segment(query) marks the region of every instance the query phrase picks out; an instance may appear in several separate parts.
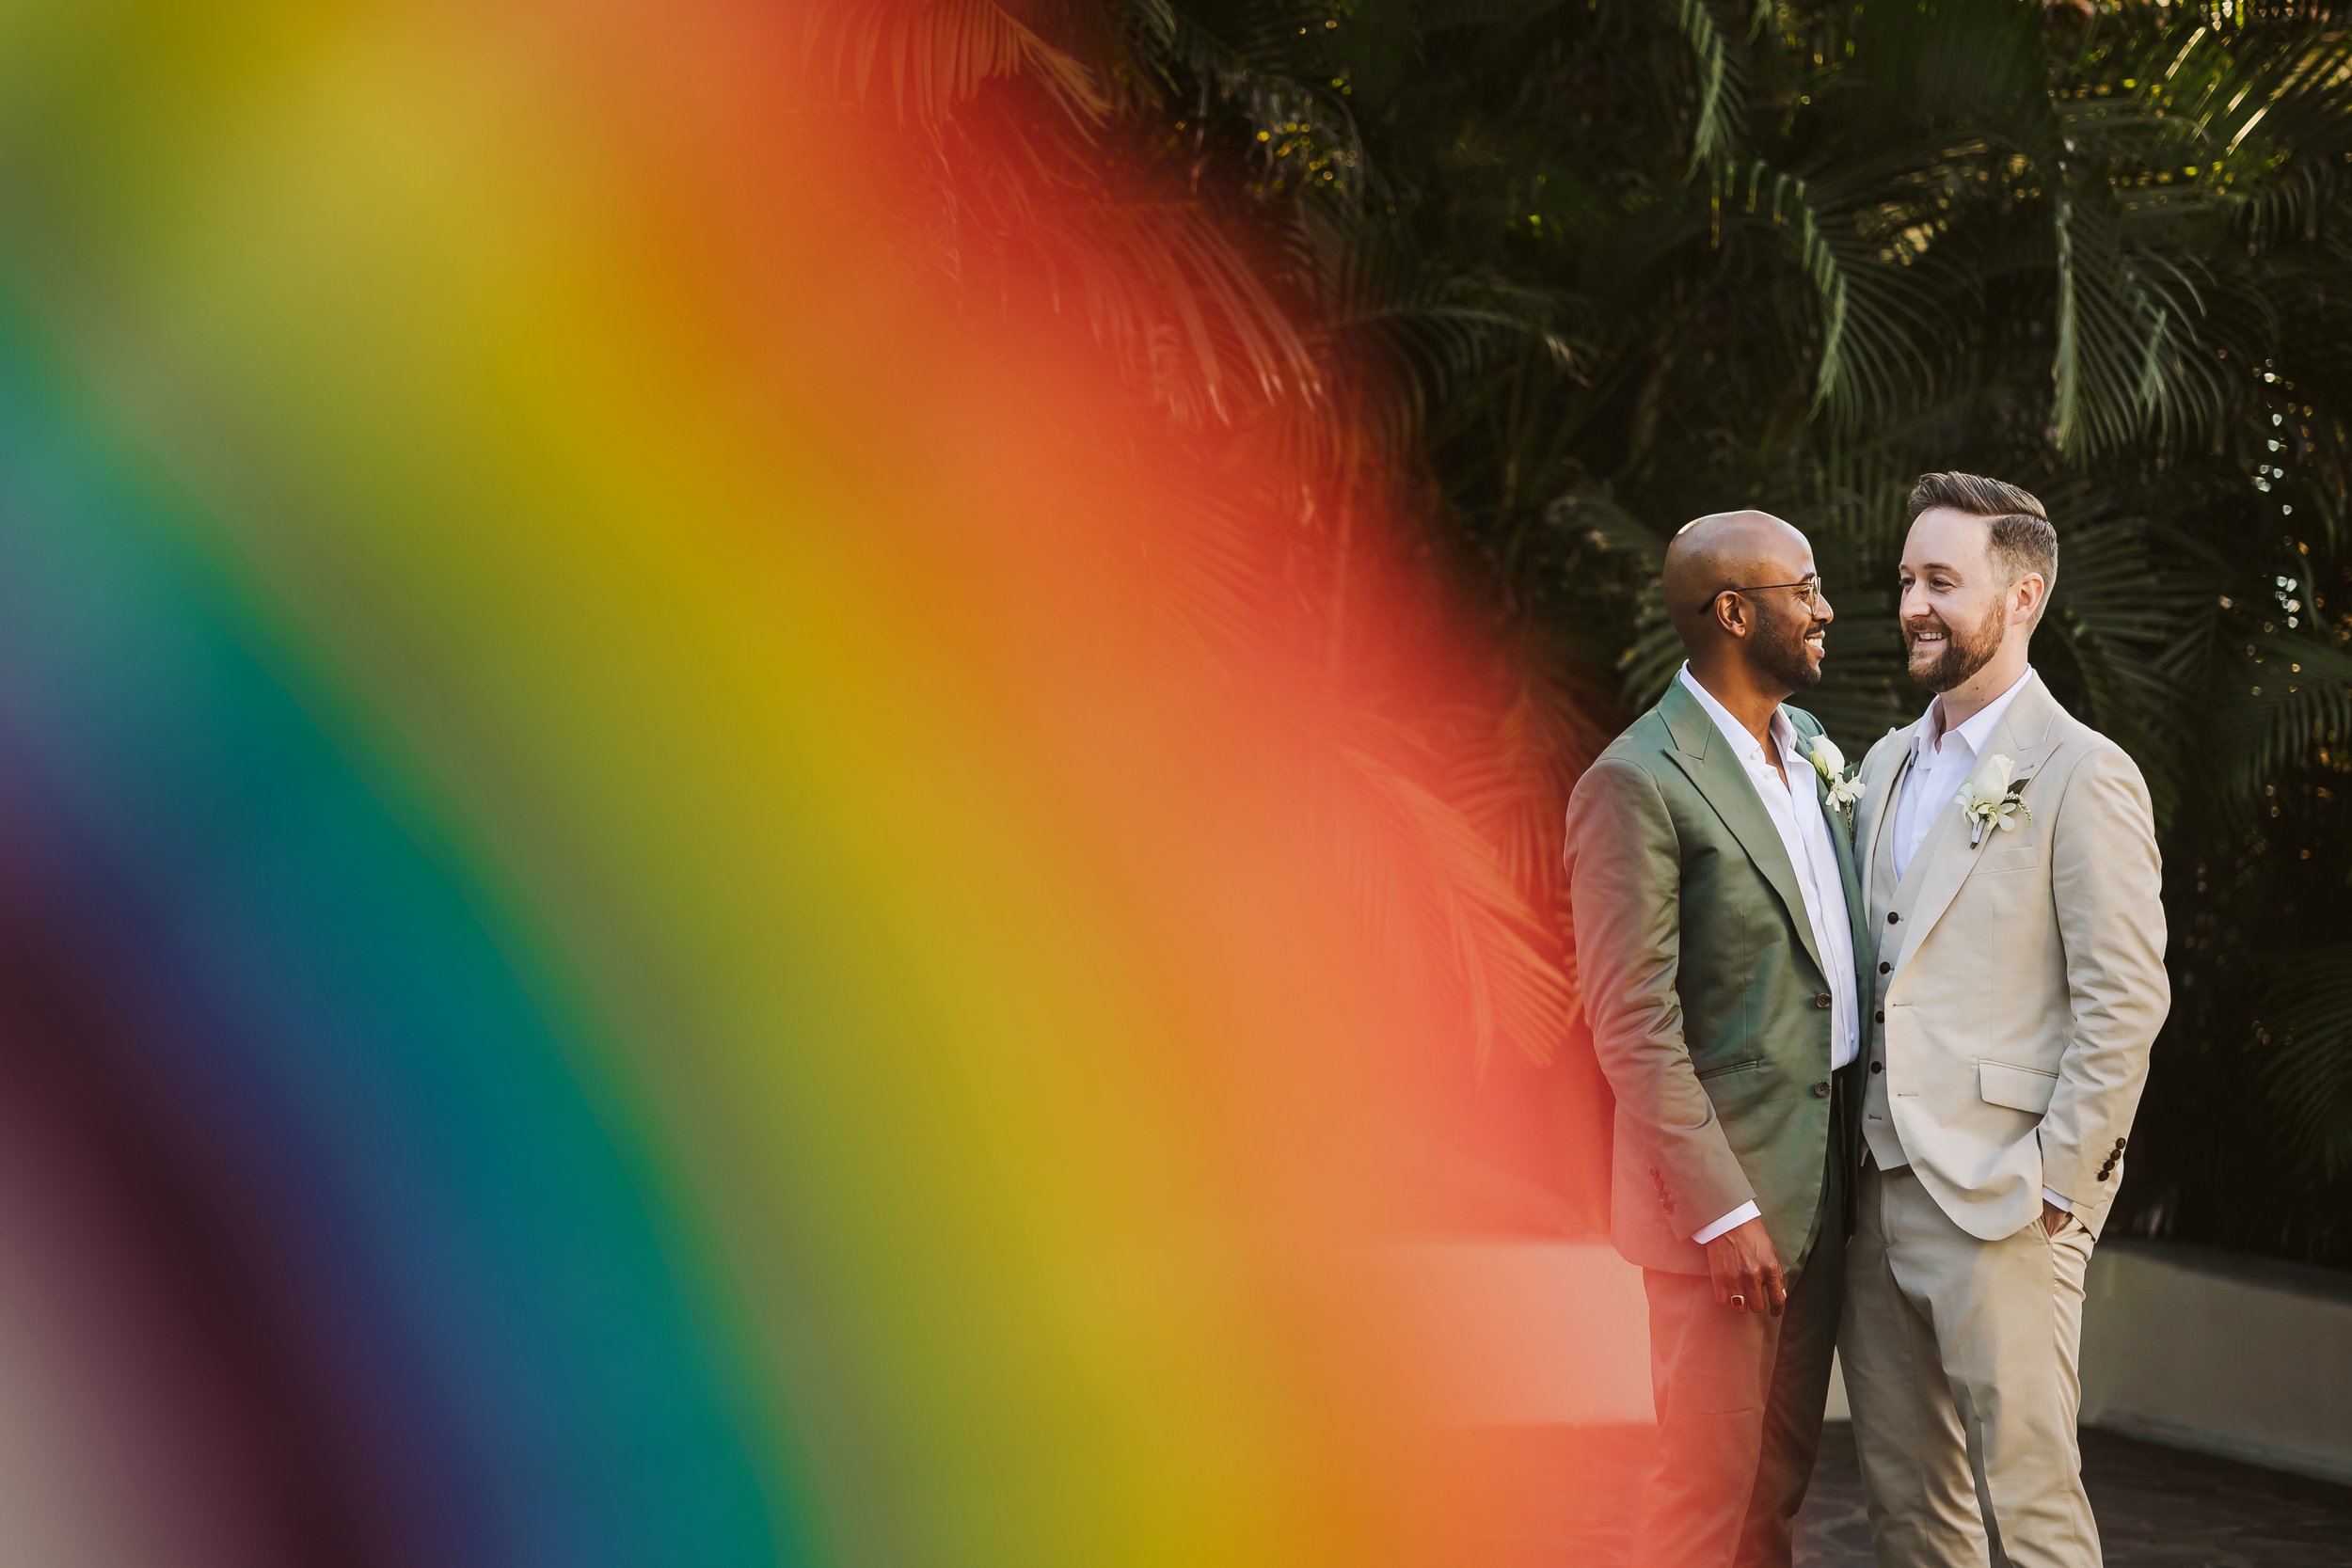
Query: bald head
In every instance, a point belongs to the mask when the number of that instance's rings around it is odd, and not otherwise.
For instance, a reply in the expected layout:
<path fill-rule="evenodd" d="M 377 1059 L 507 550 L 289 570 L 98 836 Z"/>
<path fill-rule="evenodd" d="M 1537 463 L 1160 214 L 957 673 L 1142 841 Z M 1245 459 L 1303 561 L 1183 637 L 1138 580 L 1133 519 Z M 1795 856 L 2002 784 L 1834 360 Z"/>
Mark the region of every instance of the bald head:
<path fill-rule="evenodd" d="M 1817 571 L 1810 545 L 1800 531 L 1777 516 L 1753 510 L 1709 515 L 1686 525 L 1668 546 L 1661 583 L 1673 622 L 1690 656 L 1692 672 L 1721 698 L 1726 693 L 1750 693 L 1768 706 L 1820 682 L 1827 625 L 1835 618 L 1825 596 L 1805 587 Z"/>
<path fill-rule="evenodd" d="M 1715 595 L 1726 588 L 1793 581 L 1813 572 L 1811 547 L 1802 533 L 1787 522 L 1765 512 L 1745 510 L 1705 515 L 1685 525 L 1669 544 L 1661 579 L 1668 611 L 1687 648 L 1697 653 L 1705 641 L 1725 634 L 1716 615 Z"/>

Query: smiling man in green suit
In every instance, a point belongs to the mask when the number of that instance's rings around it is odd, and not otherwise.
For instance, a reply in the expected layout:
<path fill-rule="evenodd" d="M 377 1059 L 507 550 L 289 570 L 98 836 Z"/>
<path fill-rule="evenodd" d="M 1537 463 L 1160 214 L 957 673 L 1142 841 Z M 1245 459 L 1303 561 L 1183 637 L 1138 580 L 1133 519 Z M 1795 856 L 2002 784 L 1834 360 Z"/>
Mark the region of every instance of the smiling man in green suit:
<path fill-rule="evenodd" d="M 1831 613 L 1804 535 L 1769 514 L 1742 511 L 1690 523 L 1668 548 L 1661 588 L 1690 659 L 1659 702 L 1609 747 L 1577 784 L 1568 809 L 1566 848 L 1581 988 L 1597 1053 L 1615 1094 L 1612 1240 L 1645 1274 L 1659 1441 L 1629 1560 L 1640 1568 L 1785 1568 L 1819 1439 L 1841 1299 L 1853 1121 L 1844 1069 L 1857 1055 L 1858 889 L 1842 760 L 1812 761 L 1821 726 L 1784 700 L 1818 683 Z"/>

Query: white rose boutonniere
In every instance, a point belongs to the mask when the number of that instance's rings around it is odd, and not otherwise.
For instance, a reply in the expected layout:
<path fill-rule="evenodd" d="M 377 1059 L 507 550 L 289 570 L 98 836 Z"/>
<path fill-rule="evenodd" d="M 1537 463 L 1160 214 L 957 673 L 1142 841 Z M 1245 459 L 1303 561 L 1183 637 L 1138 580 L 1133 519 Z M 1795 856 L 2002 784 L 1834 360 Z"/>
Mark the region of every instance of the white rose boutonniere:
<path fill-rule="evenodd" d="M 1828 802 L 1833 809 L 1851 812 L 1865 791 L 1859 777 L 1849 773 L 1842 753 L 1824 733 L 1813 736 L 1808 744 L 1809 758 L 1827 784 Z"/>
<path fill-rule="evenodd" d="M 1970 846 L 1979 845 L 1989 826 L 2004 832 L 2013 831 L 2018 819 L 2031 820 L 2030 811 L 2021 797 L 2026 780 L 2011 781 L 2013 763 L 2008 756 L 1996 753 L 1989 756 L 1953 798 L 1971 823 Z"/>

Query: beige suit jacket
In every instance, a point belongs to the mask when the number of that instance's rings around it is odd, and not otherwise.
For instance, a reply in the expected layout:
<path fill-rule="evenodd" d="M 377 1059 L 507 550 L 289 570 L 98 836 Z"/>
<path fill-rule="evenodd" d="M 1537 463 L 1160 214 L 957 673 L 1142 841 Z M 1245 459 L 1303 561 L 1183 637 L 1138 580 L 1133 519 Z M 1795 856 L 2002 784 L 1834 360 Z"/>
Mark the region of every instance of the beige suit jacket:
<path fill-rule="evenodd" d="M 1871 1024 L 1884 1072 L 1868 1083 L 1865 1115 L 1888 1118 L 1921 1182 L 1958 1226 L 1988 1242 L 2013 1234 L 2039 1216 L 2044 1185 L 2066 1196 L 2095 1236 L 2119 1187 L 2122 1153 L 2146 1078 L 2151 1045 L 2169 1008 L 2160 867 L 2148 793 L 2138 768 L 2118 746 L 2068 714 L 2031 673 L 1979 756 L 2008 755 L 2032 816 L 2009 832 L 1988 830 L 1975 847 L 1959 805 L 1943 801 L 1899 884 L 1891 872 L 1892 802 L 1910 763 L 1915 725 L 1889 732 L 1867 755 L 1855 826 L 1875 952 L 1864 963 L 1878 997 Z"/>

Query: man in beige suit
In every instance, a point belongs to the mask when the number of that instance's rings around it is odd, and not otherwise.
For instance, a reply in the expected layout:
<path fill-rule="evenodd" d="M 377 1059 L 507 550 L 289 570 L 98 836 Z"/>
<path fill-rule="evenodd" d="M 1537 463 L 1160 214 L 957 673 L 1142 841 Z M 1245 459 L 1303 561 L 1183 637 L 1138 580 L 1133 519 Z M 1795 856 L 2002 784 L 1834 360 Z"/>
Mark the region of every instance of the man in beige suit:
<path fill-rule="evenodd" d="M 2147 790 L 2126 753 L 2060 708 L 2027 662 L 2027 645 L 2057 574 L 2057 536 L 2038 499 L 2014 486 L 1967 474 L 1929 474 L 1915 490 L 1901 571 L 1900 624 L 1912 675 L 1937 694 L 1920 720 L 1883 737 L 1866 757 L 1855 836 L 1875 953 L 1865 954 L 1863 1164 L 1840 1338 L 1875 1553 L 1882 1568 L 2007 1563 L 2022 1568 L 2082 1568 L 2101 1561 L 2096 1525 L 2079 1478 L 2078 1356 L 2085 1268 L 2114 1196 L 2153 1038 L 2169 1008 L 2159 870 Z"/>

